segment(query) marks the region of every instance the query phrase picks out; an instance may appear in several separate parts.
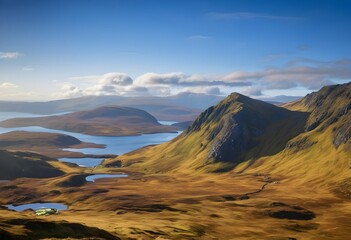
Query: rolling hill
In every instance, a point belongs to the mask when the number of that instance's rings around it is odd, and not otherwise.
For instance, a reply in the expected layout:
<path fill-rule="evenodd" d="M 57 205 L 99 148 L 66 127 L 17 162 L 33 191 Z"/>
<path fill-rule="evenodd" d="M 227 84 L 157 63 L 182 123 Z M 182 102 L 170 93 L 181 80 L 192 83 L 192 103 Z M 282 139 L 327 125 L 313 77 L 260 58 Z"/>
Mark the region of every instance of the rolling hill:
<path fill-rule="evenodd" d="M 33 153 L 19 152 L 13 152 L 2 150 L 0 150 L 0 180 L 11 180 L 17 178 L 23 177 L 32 178 L 47 178 L 60 176 L 66 173 L 50 164 L 50 162 L 57 161 L 57 160 L 48 157 Z"/>
<path fill-rule="evenodd" d="M 32 118 L 21 118 L 11 119 L 0 122 L 0 126 L 5 127 L 39 126 L 52 129 L 56 129 L 93 135 L 106 136 L 119 136 L 136 135 L 152 133 L 171 132 L 176 132 L 175 128 L 171 126 L 166 126 L 159 124 L 155 117 L 144 111 L 139 109 L 124 107 L 106 106 L 87 111 L 83 111 L 56 116 Z"/>
<path fill-rule="evenodd" d="M 90 143 L 83 142 L 76 138 L 71 136 L 62 134 L 54 133 L 35 132 L 17 131 L 13 131 L 6 133 L 0 134 L 0 149 L 7 150 L 22 151 L 26 151 L 35 152 L 47 156 L 55 158 L 68 157 L 75 157 L 73 156 L 82 157 L 85 155 L 77 152 L 72 152 L 61 150 L 67 148 L 102 148 L 105 146 L 100 144 Z"/>

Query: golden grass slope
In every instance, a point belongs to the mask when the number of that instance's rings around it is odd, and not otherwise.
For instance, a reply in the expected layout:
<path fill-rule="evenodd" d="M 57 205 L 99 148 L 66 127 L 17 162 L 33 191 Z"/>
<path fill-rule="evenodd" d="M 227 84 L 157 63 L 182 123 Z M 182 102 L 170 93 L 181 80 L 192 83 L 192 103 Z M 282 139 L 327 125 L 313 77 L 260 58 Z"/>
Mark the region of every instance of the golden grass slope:
<path fill-rule="evenodd" d="M 283 106 L 287 109 L 281 108 L 246 97 L 239 94 L 233 94 L 221 102 L 216 106 L 206 110 L 182 135 L 172 141 L 156 146 L 150 146 L 118 157 L 104 162 L 107 167 L 120 162 L 129 169 L 143 171 L 147 173 L 178 172 L 196 174 L 203 172 L 233 171 L 238 172 L 261 172 L 290 177 L 301 183 L 311 181 L 326 185 L 339 182 L 351 177 L 351 153 L 350 149 L 351 123 L 351 83 L 342 85 L 328 86 L 299 100 Z M 233 128 L 226 128 L 231 124 L 244 125 L 247 132 L 252 130 L 265 131 L 260 135 L 248 134 L 242 136 L 248 138 L 249 146 L 243 150 L 241 155 L 234 154 L 238 152 L 235 145 L 230 145 L 233 155 L 229 161 L 219 161 L 208 156 L 217 140 L 224 139 L 227 130 L 233 130 Z M 233 118 L 237 121 L 229 121 Z"/>
<path fill-rule="evenodd" d="M 258 161 L 253 169 L 273 173 L 284 173 L 284 175 L 294 178 L 300 182 L 306 182 L 311 181 L 325 185 L 332 185 L 336 182 L 343 182 L 351 177 L 351 83 L 324 87 L 318 92 L 312 93 L 301 99 L 283 106 L 287 108 L 293 110 L 305 111 L 310 113 L 309 117 L 306 123 L 306 131 L 290 141 L 286 148 L 278 154 L 269 158 L 263 158 Z"/>
<path fill-rule="evenodd" d="M 299 112 L 294 112 L 260 101 L 251 99 L 240 94 L 235 93 L 222 101 L 217 105 L 208 109 L 199 116 L 187 130 L 177 138 L 171 141 L 158 146 L 148 147 L 135 151 L 119 157 L 113 160 L 106 161 L 104 164 L 108 166 L 112 166 L 120 162 L 124 165 L 136 170 L 154 173 L 174 171 L 187 172 L 219 172 L 228 171 L 242 162 L 266 156 L 273 155 L 282 150 L 288 141 L 303 131 L 304 123 L 308 114 Z"/>

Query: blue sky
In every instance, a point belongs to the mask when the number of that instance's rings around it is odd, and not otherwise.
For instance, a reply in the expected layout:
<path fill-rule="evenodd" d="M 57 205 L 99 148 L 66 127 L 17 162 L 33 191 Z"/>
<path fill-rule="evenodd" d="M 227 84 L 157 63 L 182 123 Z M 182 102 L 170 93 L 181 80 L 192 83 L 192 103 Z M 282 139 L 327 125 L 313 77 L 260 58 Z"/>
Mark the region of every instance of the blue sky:
<path fill-rule="evenodd" d="M 170 95 L 185 91 L 224 95 L 234 91 L 261 98 L 278 95 L 303 95 L 327 84 L 348 82 L 351 78 L 351 1 L 342 0 L 318 1 L 305 0 L 285 1 L 256 0 L 240 1 L 201 0 L 191 1 L 93 0 L 78 1 L 58 0 L 34 1 L 0 0 L 0 100 L 44 100 L 91 95 Z"/>

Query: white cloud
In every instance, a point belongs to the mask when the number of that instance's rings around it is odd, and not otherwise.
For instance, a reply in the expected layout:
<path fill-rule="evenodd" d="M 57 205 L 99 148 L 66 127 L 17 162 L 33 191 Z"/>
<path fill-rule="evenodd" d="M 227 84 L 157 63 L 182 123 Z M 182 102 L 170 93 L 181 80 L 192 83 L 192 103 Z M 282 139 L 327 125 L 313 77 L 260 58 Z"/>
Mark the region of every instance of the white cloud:
<path fill-rule="evenodd" d="M 84 76 L 74 77 L 68 78 L 71 80 L 83 80 L 101 84 L 108 84 L 125 86 L 127 85 L 131 85 L 133 84 L 133 80 L 125 73 L 113 72 L 109 72 L 111 73 L 108 73 L 101 75 Z"/>
<path fill-rule="evenodd" d="M 131 77 L 124 73 L 117 73 L 113 72 L 115 73 L 109 73 L 105 74 L 99 79 L 99 83 L 104 85 L 108 84 L 113 85 L 125 86 L 134 84 L 133 83 L 133 81 Z"/>
<path fill-rule="evenodd" d="M 251 72 L 233 72 L 223 77 L 224 80 L 229 81 L 248 81 L 252 82 L 252 85 L 261 85 L 263 89 L 289 89 L 300 86 L 304 87 L 311 90 L 315 90 L 325 85 L 331 84 L 338 81 L 347 81 L 351 80 L 351 60 L 343 60 L 323 62 L 306 59 L 301 59 L 290 62 L 288 65 L 281 67 L 272 67 L 261 71 Z"/>
<path fill-rule="evenodd" d="M 18 86 L 17 85 L 10 82 L 5 82 L 0 84 L 0 89 L 6 89 L 17 88 Z"/>
<path fill-rule="evenodd" d="M 74 85 L 70 83 L 63 83 L 61 87 L 61 91 L 62 90 L 60 93 L 56 94 L 57 97 L 69 98 L 74 97 L 79 97 L 84 96 L 84 92 L 81 89 Z"/>
<path fill-rule="evenodd" d="M 231 91 L 238 91 L 251 96 L 262 96 L 271 91 L 279 92 L 284 91 L 293 91 L 297 89 L 314 90 L 318 89 L 324 85 L 337 83 L 351 80 L 351 60 L 346 59 L 335 61 L 319 61 L 308 59 L 296 59 L 283 66 L 267 68 L 259 71 L 236 71 L 220 76 L 216 76 L 193 74 L 186 74 L 182 72 L 158 73 L 149 72 L 138 76 L 134 81 L 131 77 L 124 73 L 108 73 L 96 76 L 75 77 L 69 79 L 75 81 L 75 84 L 69 83 L 61 84 L 61 95 L 65 97 L 76 97 L 90 95 L 108 95 L 133 96 L 150 95 L 165 96 L 175 94 L 181 92 L 188 92 L 220 95 L 229 93 Z"/>
<path fill-rule="evenodd" d="M 218 87 L 190 87 L 182 89 L 182 92 L 200 93 L 204 94 L 215 95 L 220 95 L 222 94 L 220 88 Z"/>
<path fill-rule="evenodd" d="M 246 86 L 251 84 L 247 81 L 234 80 L 228 79 L 229 80 L 218 78 L 219 79 L 193 74 L 195 75 L 188 75 L 184 73 L 180 72 L 173 72 L 171 73 L 166 73 L 162 74 L 156 73 L 146 73 L 138 77 L 134 82 L 138 85 L 170 85 L 187 87 L 194 86 Z"/>
<path fill-rule="evenodd" d="M 123 95 L 129 89 L 125 87 L 133 86 L 133 79 L 125 73 L 114 72 L 110 72 L 102 75 L 82 76 L 78 77 L 74 77 L 68 78 L 77 82 L 82 81 L 88 82 L 92 85 L 83 89 L 76 89 L 69 92 L 78 96 L 83 95 Z M 136 92 L 135 90 L 131 91 L 132 92 Z"/>
<path fill-rule="evenodd" d="M 16 52 L 0 52 L 0 59 L 16 59 L 24 54 L 17 52 Z"/>

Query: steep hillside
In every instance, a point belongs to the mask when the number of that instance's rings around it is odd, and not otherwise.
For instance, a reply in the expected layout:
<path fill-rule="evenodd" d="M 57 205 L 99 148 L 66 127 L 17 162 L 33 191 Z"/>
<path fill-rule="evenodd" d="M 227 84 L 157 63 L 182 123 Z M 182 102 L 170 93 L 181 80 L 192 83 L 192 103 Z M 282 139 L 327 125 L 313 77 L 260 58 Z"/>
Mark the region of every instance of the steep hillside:
<path fill-rule="evenodd" d="M 41 126 L 47 128 L 56 129 L 93 135 L 114 136 L 137 135 L 141 134 L 163 132 L 174 132 L 175 128 L 159 124 L 155 117 L 142 110 L 131 108 L 110 106 L 112 107 L 101 107 L 93 110 L 71 113 L 63 115 L 46 117 L 32 118 L 23 118 L 11 119 L 1 122 L 0 126 L 5 127 Z"/>
<path fill-rule="evenodd" d="M 271 158 L 264 158 L 257 162 L 256 169 L 273 173 L 283 173 L 287 176 L 299 179 L 299 181 L 304 182 L 311 180 L 325 184 L 330 184 L 334 182 L 347 183 L 351 194 L 351 181 L 346 179 L 351 178 L 351 173 L 350 169 L 351 165 L 351 83 L 346 84 L 322 87 L 320 91 L 309 94 L 303 98 L 288 104 L 284 105 L 285 108 L 293 110 L 308 112 L 309 116 L 306 122 L 305 131 L 295 138 L 288 142 L 287 146 L 283 151 Z"/>
<path fill-rule="evenodd" d="M 168 143 L 163 144 L 159 146 L 146 148 L 120 157 L 115 160 L 124 162 L 124 165 L 129 165 L 135 162 L 134 167 L 139 167 L 151 172 L 162 172 L 176 169 L 186 171 L 190 171 L 194 170 L 215 172 L 228 170 L 247 160 L 253 160 L 265 156 L 274 155 L 283 149 L 288 141 L 303 131 L 308 114 L 304 113 L 291 111 L 257 100 L 251 99 L 238 93 L 233 93 L 217 105 L 209 108 L 199 116 L 187 130 L 176 139 Z M 114 161 L 106 162 L 107 165 L 113 165 Z"/>
<path fill-rule="evenodd" d="M 0 150 L 0 180 L 9 180 L 22 177 L 33 178 L 45 178 L 61 176 L 65 173 L 55 167 L 49 163 L 57 160 L 43 156 L 38 154 L 21 152 L 11 152 L 3 150 Z"/>
<path fill-rule="evenodd" d="M 312 181 L 327 184 L 338 182 L 345 184 L 344 180 L 350 177 L 351 153 L 351 83 L 342 85 L 328 86 L 299 100 L 284 106 L 285 108 L 279 107 L 234 93 L 215 106 L 211 107 L 201 114 L 185 132 L 173 141 L 157 146 L 144 148 L 105 162 L 105 166 L 112 166 L 119 163 L 132 169 L 155 173 L 160 172 L 178 171 L 192 173 L 227 171 L 232 169 L 236 172 L 256 173 L 261 172 L 294 178 L 300 182 Z M 347 184 L 351 186 L 351 179 Z"/>
<path fill-rule="evenodd" d="M 284 105 L 285 108 L 292 110 L 303 111 L 311 113 L 306 127 L 306 131 L 310 131 L 317 129 L 320 133 L 333 125 L 333 143 L 336 148 L 345 143 L 350 143 L 351 133 L 350 110 L 351 112 L 351 83 L 342 85 L 336 85 L 323 87 L 320 91 L 309 94 L 305 97 L 296 101 Z"/>

